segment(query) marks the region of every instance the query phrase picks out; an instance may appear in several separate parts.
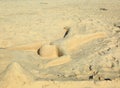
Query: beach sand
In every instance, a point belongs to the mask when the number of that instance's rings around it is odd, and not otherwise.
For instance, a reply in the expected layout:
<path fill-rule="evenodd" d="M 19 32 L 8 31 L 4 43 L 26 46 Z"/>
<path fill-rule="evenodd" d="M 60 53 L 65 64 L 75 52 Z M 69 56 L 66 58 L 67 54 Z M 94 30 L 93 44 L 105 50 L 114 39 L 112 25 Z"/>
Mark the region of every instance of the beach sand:
<path fill-rule="evenodd" d="M 59 0 L 4 0 L 0 0 L 0 88 L 120 88 L 120 28 L 120 0 Z"/>

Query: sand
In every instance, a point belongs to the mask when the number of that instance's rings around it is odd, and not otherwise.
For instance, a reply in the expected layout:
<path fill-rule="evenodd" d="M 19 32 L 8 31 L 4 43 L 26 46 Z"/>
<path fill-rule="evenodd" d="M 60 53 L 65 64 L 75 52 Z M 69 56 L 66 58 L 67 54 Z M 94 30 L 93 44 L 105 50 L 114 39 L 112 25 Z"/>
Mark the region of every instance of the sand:
<path fill-rule="evenodd" d="M 120 1 L 118 0 L 57 0 L 34 0 L 36 1 L 28 0 L 0 0 L 0 88 L 120 88 L 120 27 Z"/>

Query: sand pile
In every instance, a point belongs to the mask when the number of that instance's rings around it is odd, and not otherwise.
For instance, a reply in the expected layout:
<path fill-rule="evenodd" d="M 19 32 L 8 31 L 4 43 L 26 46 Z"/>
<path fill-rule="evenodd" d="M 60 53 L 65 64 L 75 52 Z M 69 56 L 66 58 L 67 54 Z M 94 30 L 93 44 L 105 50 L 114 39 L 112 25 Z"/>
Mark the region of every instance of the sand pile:
<path fill-rule="evenodd" d="M 10 64 L 5 70 L 2 74 L 2 79 L 1 77 L 0 86 L 1 84 L 0 88 L 12 88 L 19 87 L 20 88 L 20 86 L 25 85 L 27 82 L 28 84 L 32 82 L 33 80 L 32 76 L 29 74 L 28 73 L 28 72 L 21 67 L 18 63 L 14 62 Z"/>

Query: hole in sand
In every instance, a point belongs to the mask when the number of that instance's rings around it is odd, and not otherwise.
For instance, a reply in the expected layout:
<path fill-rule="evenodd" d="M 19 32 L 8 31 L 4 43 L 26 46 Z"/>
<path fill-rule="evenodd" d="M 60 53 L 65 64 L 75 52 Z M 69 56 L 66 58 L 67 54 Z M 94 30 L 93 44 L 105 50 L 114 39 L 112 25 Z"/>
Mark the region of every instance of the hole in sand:
<path fill-rule="evenodd" d="M 68 35 L 70 31 L 70 27 L 67 26 L 63 28 L 66 30 L 66 31 L 64 35 L 64 38 Z"/>
<path fill-rule="evenodd" d="M 113 81 L 109 78 L 105 78 L 104 80 L 109 81 Z"/>
<path fill-rule="evenodd" d="M 40 55 L 40 47 L 37 51 L 37 54 Z"/>
<path fill-rule="evenodd" d="M 92 80 L 93 79 L 93 75 L 91 75 L 90 77 L 89 75 L 89 80 Z"/>
<path fill-rule="evenodd" d="M 107 11 L 109 9 L 104 8 L 100 8 L 101 11 Z"/>

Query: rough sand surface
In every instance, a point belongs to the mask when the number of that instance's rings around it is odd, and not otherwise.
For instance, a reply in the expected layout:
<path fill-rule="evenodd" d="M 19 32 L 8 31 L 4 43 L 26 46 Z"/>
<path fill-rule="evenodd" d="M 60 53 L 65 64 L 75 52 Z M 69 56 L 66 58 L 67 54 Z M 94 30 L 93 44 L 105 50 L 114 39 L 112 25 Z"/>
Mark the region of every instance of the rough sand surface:
<path fill-rule="evenodd" d="M 0 0 L 0 88 L 120 88 L 120 27 L 120 0 L 43 0 L 34 0 L 36 1 L 28 0 Z"/>

